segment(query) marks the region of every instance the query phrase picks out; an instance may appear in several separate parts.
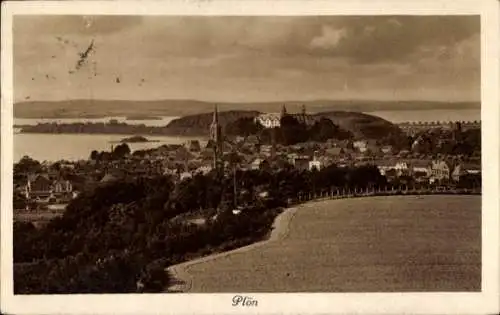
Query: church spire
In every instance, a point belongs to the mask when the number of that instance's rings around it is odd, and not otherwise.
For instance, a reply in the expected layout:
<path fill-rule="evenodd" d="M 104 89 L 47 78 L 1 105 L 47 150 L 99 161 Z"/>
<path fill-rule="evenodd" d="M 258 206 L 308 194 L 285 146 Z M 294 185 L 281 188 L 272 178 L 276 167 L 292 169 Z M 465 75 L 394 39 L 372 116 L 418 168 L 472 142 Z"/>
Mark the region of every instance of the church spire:
<path fill-rule="evenodd" d="M 221 135 L 221 128 L 219 124 L 218 110 L 217 105 L 214 105 L 213 119 L 212 123 L 210 127 L 210 138 L 213 144 L 214 156 L 214 169 L 218 169 L 220 157 L 221 157 L 222 149 L 221 140 L 222 142 Z"/>
<path fill-rule="evenodd" d="M 281 118 L 285 117 L 287 114 L 286 106 L 283 104 L 281 112 Z"/>
<path fill-rule="evenodd" d="M 210 129 L 210 137 L 216 144 L 219 140 L 220 136 L 220 129 L 218 117 L 218 109 L 216 104 L 214 107 L 213 118 L 213 120 Z"/>

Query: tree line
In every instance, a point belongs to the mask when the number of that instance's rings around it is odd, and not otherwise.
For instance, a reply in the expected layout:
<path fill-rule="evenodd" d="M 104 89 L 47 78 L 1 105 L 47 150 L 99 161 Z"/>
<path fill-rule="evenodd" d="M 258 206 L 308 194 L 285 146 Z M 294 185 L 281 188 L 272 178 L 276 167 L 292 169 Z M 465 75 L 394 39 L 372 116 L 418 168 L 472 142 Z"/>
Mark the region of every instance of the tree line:
<path fill-rule="evenodd" d="M 258 136 L 262 143 L 271 144 L 273 136 L 276 143 L 286 145 L 292 145 L 303 142 L 311 141 L 324 142 L 330 139 L 337 139 L 341 140 L 353 138 L 353 134 L 349 131 L 344 130 L 327 118 L 323 117 L 319 118 L 311 126 L 290 115 L 286 115 L 280 119 L 280 126 L 272 128 L 265 128 L 252 117 L 246 117 L 240 118 L 226 125 L 225 130 L 226 134 L 232 136 L 240 136 L 247 137 L 253 135 Z"/>

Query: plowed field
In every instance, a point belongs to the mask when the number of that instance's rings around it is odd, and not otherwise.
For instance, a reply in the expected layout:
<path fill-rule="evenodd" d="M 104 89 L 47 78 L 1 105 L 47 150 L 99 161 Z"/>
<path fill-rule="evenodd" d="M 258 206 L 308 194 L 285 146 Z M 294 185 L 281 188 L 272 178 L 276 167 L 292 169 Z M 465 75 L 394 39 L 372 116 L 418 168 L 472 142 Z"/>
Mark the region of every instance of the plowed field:
<path fill-rule="evenodd" d="M 309 203 L 298 207 L 288 223 L 280 226 L 279 237 L 262 245 L 220 256 L 197 263 L 190 263 L 180 266 L 183 275 L 188 275 L 188 292 L 359 292 L 422 291 L 479 291 L 481 287 L 481 196 L 438 196 L 418 196 L 376 197 L 322 201 Z"/>

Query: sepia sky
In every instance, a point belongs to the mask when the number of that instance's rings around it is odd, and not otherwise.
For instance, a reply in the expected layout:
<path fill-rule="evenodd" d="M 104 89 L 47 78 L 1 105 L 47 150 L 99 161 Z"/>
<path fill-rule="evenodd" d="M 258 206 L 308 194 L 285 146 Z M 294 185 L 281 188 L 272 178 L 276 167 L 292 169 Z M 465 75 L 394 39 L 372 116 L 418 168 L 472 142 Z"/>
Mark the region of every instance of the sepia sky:
<path fill-rule="evenodd" d="M 480 97 L 480 33 L 479 16 L 415 16 L 357 17 L 335 16 L 311 17 L 182 17 L 148 16 L 16 16 L 14 20 L 14 96 L 16 102 L 28 100 L 111 99 L 151 100 L 158 99 L 193 99 L 209 101 L 265 101 L 333 99 L 478 101 Z M 82 68 L 74 72 L 79 52 L 84 52 L 93 39 L 95 46 Z"/>

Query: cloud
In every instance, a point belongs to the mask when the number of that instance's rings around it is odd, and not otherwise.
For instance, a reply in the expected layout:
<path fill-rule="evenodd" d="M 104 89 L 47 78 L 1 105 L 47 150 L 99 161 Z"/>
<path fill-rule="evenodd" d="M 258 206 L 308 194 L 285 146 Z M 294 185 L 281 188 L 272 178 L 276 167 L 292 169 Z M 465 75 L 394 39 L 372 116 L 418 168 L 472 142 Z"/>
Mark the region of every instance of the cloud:
<path fill-rule="evenodd" d="M 143 17 L 109 16 L 87 17 L 80 16 L 38 17 L 15 17 L 14 34 L 14 73 L 16 98 L 22 99 L 29 94 L 33 100 L 38 94 L 42 98 L 92 97 L 101 98 L 200 98 L 209 97 L 230 100 L 236 97 L 257 100 L 270 98 L 299 98 L 303 95 L 320 98 L 335 98 L 334 91 L 341 90 L 347 81 L 350 95 L 382 95 L 385 91 L 390 94 L 395 88 L 404 89 L 409 96 L 412 90 L 457 90 L 467 98 L 479 90 L 479 18 L 474 16 L 344 16 L 276 17 L 147 16 Z M 91 57 L 97 64 L 98 77 L 88 78 L 88 73 L 68 75 L 68 69 L 74 66 L 80 52 L 93 38 L 97 49 Z M 76 42 L 78 47 L 60 48 L 55 36 L 67 37 Z M 59 81 L 40 80 L 46 73 L 57 77 Z M 116 84 L 114 78 L 119 75 L 123 78 L 121 84 Z M 142 77 L 146 82 L 139 86 Z"/>
<path fill-rule="evenodd" d="M 15 36 L 18 36 L 32 32 L 40 34 L 53 35 L 75 35 L 79 36 L 90 35 L 99 35 L 117 32 L 132 28 L 140 24 L 143 18 L 140 16 L 132 16 L 96 15 L 92 16 L 76 15 L 18 15 L 14 16 L 13 29 Z"/>
<path fill-rule="evenodd" d="M 322 29 L 322 35 L 315 37 L 311 40 L 311 46 L 315 48 L 329 49 L 337 47 L 340 41 L 345 37 L 346 37 L 347 33 L 345 29 L 334 29 L 328 26 L 324 26 Z"/>
<path fill-rule="evenodd" d="M 337 22 L 345 31 L 341 40 L 326 53 L 332 56 L 342 56 L 350 58 L 354 63 L 370 63 L 390 61 L 398 62 L 404 61 L 422 46 L 434 47 L 441 46 L 453 46 L 458 42 L 480 32 L 479 16 L 399 16 L 397 17 L 369 17 L 365 18 L 355 17 L 347 17 Z M 320 52 L 324 54 L 325 50 Z"/>

